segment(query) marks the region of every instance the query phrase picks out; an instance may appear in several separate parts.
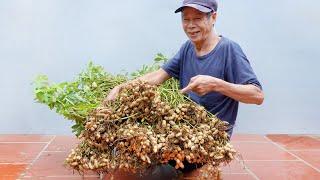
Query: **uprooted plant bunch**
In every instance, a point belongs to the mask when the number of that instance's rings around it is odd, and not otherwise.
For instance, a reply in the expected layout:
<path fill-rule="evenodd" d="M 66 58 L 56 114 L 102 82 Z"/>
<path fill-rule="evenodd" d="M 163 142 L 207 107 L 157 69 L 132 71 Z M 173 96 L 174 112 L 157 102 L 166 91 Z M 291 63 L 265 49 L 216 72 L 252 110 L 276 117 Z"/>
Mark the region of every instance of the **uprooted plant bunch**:
<path fill-rule="evenodd" d="M 221 163 L 226 164 L 233 159 L 235 152 L 227 138 L 227 133 L 223 130 L 227 129 L 227 123 L 222 121 L 179 92 L 179 84 L 177 80 L 170 79 L 160 86 L 153 86 L 141 81 L 135 81 L 122 89 L 116 100 L 107 104 L 101 103 L 111 89 L 118 85 L 141 76 L 149 72 L 159 69 L 162 62 L 168 61 L 162 54 L 158 54 L 151 66 L 144 66 L 139 70 L 129 75 L 113 75 L 105 71 L 101 66 L 97 66 L 90 62 L 86 70 L 80 73 L 75 81 L 50 84 L 46 75 L 38 76 L 34 83 L 35 87 L 34 93 L 37 101 L 44 104 L 66 118 L 75 122 L 71 129 L 81 141 L 77 147 L 73 150 L 66 161 L 69 166 L 80 172 L 91 170 L 101 173 L 120 169 L 125 171 L 140 172 L 155 164 L 175 162 L 175 168 L 183 168 L 186 162 L 201 164 L 209 164 L 209 168 L 215 170 Z"/>
<path fill-rule="evenodd" d="M 174 107 L 164 100 L 160 95 L 161 88 L 153 86 L 141 81 L 135 81 L 124 87 L 115 101 L 94 109 L 88 117 L 85 123 L 85 129 L 81 134 L 82 142 L 69 156 L 66 161 L 71 167 L 79 171 L 92 170 L 99 172 L 109 172 L 115 170 L 121 170 L 135 172 L 142 172 L 153 164 L 167 163 L 172 160 L 175 161 L 175 168 L 184 168 L 183 162 L 212 165 L 212 167 L 217 167 L 222 163 L 228 163 L 233 159 L 235 152 L 228 140 L 228 136 L 226 132 L 227 124 L 208 112 L 202 107 L 188 100 Z"/>

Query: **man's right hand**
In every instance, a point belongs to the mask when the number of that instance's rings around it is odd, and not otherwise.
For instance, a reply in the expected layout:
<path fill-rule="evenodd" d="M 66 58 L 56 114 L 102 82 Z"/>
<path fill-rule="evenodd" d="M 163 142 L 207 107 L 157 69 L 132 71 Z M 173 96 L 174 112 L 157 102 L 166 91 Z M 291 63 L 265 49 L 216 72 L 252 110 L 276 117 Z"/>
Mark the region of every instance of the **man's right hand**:
<path fill-rule="evenodd" d="M 140 80 L 145 81 L 152 85 L 155 85 L 160 84 L 164 82 L 171 77 L 170 76 L 166 71 L 164 71 L 161 67 L 159 70 L 152 72 L 148 73 L 141 77 L 131 81 L 130 82 L 137 80 Z M 129 82 L 126 82 L 115 87 L 109 92 L 108 96 L 104 99 L 103 104 L 107 104 L 107 103 L 116 99 L 122 87 L 126 86 Z"/>
<path fill-rule="evenodd" d="M 122 86 L 120 85 L 121 86 L 117 86 L 112 89 L 109 93 L 107 97 L 104 99 L 103 104 L 106 104 L 107 102 L 114 101 L 117 97 L 120 91 Z"/>

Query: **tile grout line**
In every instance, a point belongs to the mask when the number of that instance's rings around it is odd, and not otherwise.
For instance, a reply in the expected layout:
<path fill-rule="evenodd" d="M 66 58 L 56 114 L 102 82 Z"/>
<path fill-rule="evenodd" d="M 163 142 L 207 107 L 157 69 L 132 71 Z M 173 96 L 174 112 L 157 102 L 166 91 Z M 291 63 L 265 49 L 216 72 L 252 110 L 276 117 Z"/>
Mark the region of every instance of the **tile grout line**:
<path fill-rule="evenodd" d="M 39 153 L 32 161 L 27 167 L 24 171 L 24 172 L 21 173 L 18 179 L 19 179 L 23 178 L 25 174 L 31 167 L 35 162 L 36 161 L 39 159 L 42 153 L 51 143 L 56 137 L 56 135 L 54 135 L 48 143 L 47 141 L 47 143 Z"/>
<path fill-rule="evenodd" d="M 293 156 L 299 160 L 304 163 L 308 166 L 320 173 L 320 170 L 315 167 L 298 156 L 288 150 L 280 145 L 272 141 L 272 140 L 265 136 L 266 139 L 279 148 Z"/>
<path fill-rule="evenodd" d="M 253 176 L 254 179 L 259 180 L 260 180 L 255 173 L 251 171 L 248 167 L 245 166 L 245 170 L 252 176 Z"/>
<path fill-rule="evenodd" d="M 254 179 L 259 180 L 259 179 L 256 174 L 249 169 L 250 168 L 246 166 L 244 160 L 241 161 L 240 158 L 239 160 L 237 156 L 236 159 L 239 163 L 242 167 L 243 165 L 243 169 L 244 168 L 247 173 L 248 171 L 249 176 L 250 174 Z"/>
<path fill-rule="evenodd" d="M 301 152 L 299 151 L 304 151 L 315 152 L 320 151 L 320 149 L 291 149 L 288 151 Z"/>
<path fill-rule="evenodd" d="M 315 140 L 320 141 L 320 139 L 315 137 L 311 135 L 306 135 L 309 137 Z"/>

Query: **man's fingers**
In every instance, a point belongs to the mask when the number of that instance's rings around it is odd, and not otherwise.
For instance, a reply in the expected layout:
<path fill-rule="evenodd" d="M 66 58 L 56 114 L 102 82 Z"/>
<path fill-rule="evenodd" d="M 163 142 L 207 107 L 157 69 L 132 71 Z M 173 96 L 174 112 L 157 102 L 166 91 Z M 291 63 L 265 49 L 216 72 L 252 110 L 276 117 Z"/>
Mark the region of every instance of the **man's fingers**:
<path fill-rule="evenodd" d="M 180 91 L 181 93 L 185 93 L 189 91 L 193 90 L 193 88 L 197 85 L 195 83 L 196 79 L 200 77 L 198 74 L 197 76 L 195 76 L 191 78 L 189 83 L 188 86 L 187 86 Z"/>
<path fill-rule="evenodd" d="M 109 97 L 106 97 L 103 101 L 104 106 L 105 105 L 109 102 L 112 101 L 112 98 L 108 96 Z"/>
<path fill-rule="evenodd" d="M 184 88 L 180 91 L 180 92 L 184 94 L 190 91 L 191 90 L 189 86 L 188 86 Z"/>
<path fill-rule="evenodd" d="M 198 74 L 197 76 L 195 76 L 190 79 L 190 83 L 194 82 L 199 76 Z"/>
<path fill-rule="evenodd" d="M 115 100 L 115 97 L 113 96 L 108 96 L 106 99 L 106 101 L 111 101 Z"/>
<path fill-rule="evenodd" d="M 195 85 L 192 83 L 190 84 L 181 90 L 180 92 L 184 94 L 184 93 L 188 93 L 187 92 L 192 91 L 192 89 L 193 89 Z"/>
<path fill-rule="evenodd" d="M 115 100 L 118 94 L 118 92 L 113 92 L 115 91 L 111 92 L 110 92 L 106 99 L 107 101 L 111 101 Z"/>
<path fill-rule="evenodd" d="M 116 88 L 115 88 L 111 90 L 108 95 L 104 100 L 105 104 L 106 103 L 110 101 L 114 101 L 116 98 L 119 92 L 120 91 Z"/>

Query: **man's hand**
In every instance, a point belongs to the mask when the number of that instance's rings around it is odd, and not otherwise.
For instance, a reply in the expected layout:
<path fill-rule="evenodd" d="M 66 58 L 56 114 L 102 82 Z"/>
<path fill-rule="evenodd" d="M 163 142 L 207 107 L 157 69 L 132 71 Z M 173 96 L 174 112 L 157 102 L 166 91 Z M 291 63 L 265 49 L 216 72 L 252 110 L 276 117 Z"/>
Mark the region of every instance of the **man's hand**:
<path fill-rule="evenodd" d="M 103 100 L 103 104 L 106 104 L 111 101 L 114 101 L 118 95 L 120 91 L 122 86 L 120 85 L 121 86 L 117 86 L 112 89 L 109 93 L 107 97 Z"/>
<path fill-rule="evenodd" d="M 139 80 L 144 81 L 152 85 L 157 85 L 162 83 L 166 81 L 166 80 L 170 78 L 170 76 L 167 72 L 160 68 L 160 69 L 146 74 L 136 79 L 122 84 L 115 87 L 109 92 L 108 96 L 104 99 L 103 104 L 107 104 L 107 103 L 116 99 L 121 89 L 129 83 L 135 81 Z"/>
<path fill-rule="evenodd" d="M 255 104 L 259 105 L 263 103 L 264 99 L 264 95 L 262 90 L 258 87 L 252 84 L 236 84 L 230 83 L 225 81 L 211 76 L 203 75 L 198 75 L 190 79 L 188 86 L 181 90 L 182 94 L 187 92 L 192 91 L 196 93 L 201 96 L 202 96 L 209 93 L 210 92 L 218 92 L 235 100 L 244 103 L 251 104 Z"/>
<path fill-rule="evenodd" d="M 211 76 L 205 75 L 199 75 L 192 77 L 188 85 L 180 91 L 183 93 L 187 93 L 186 92 L 192 91 L 196 93 L 201 96 L 205 95 L 213 91 L 217 91 L 218 88 L 222 80 Z"/>

